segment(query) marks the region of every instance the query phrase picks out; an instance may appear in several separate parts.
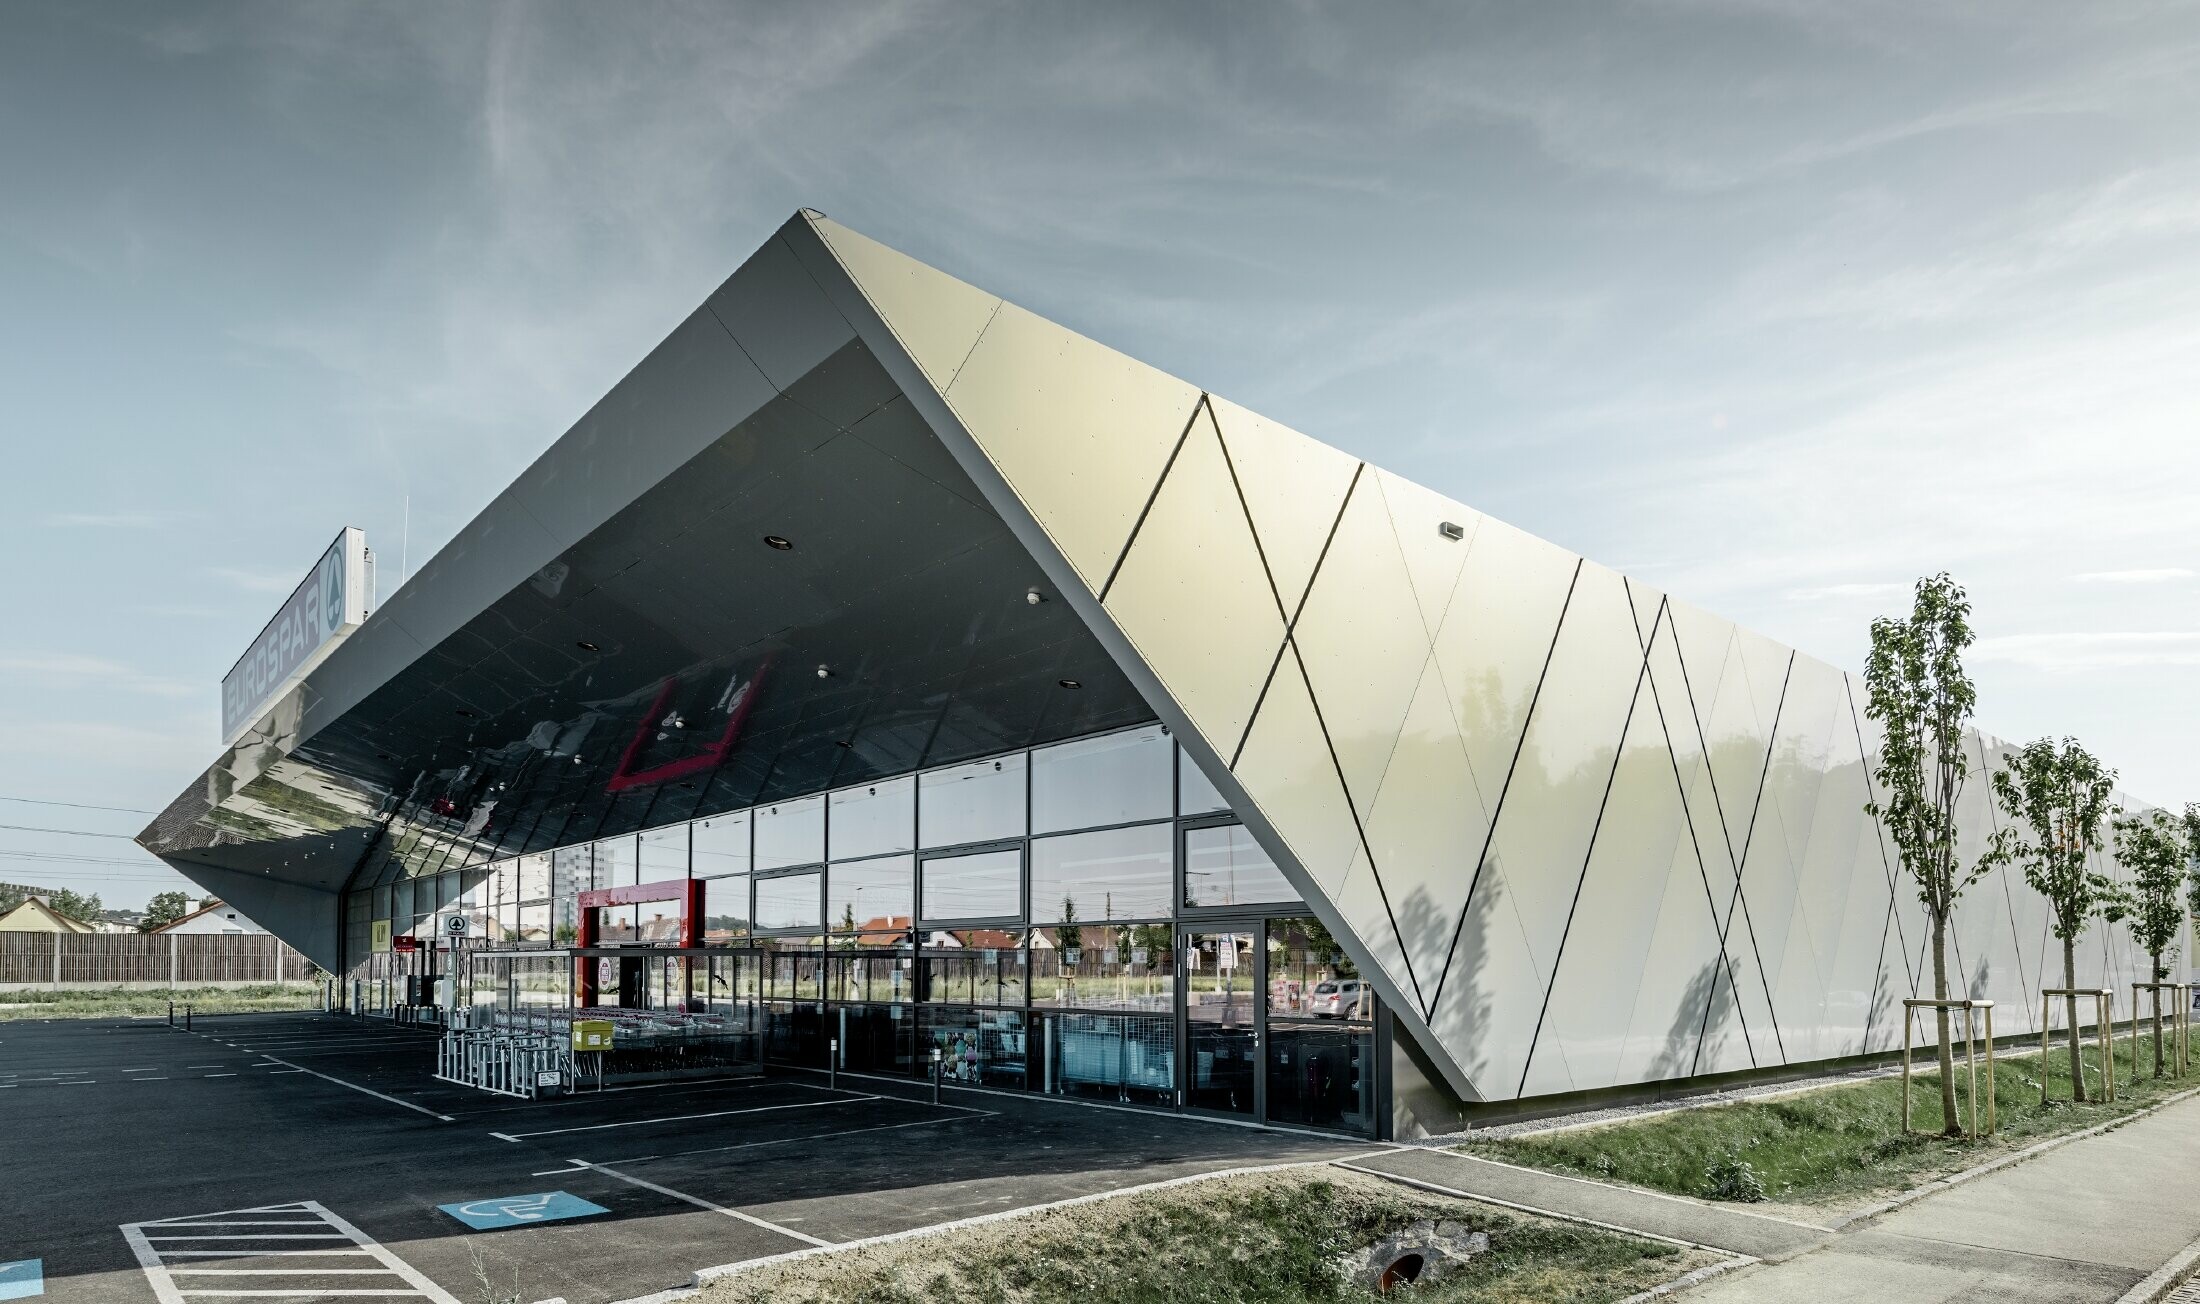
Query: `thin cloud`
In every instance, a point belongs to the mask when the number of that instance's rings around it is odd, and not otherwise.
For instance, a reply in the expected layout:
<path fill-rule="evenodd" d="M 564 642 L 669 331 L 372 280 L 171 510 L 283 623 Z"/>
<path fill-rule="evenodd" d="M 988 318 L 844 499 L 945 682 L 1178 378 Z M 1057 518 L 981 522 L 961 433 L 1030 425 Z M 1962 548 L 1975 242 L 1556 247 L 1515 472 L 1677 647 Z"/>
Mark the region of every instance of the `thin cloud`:
<path fill-rule="evenodd" d="M 1979 639 L 1972 651 L 1973 658 L 1980 663 L 2006 663 L 2038 669 L 2064 671 L 2151 666 L 2200 665 L 2200 631 L 2107 631 L 2076 633 L 2039 633 Z"/>
<path fill-rule="evenodd" d="M 76 512 L 50 513 L 42 518 L 44 524 L 54 528 L 121 530 L 147 530 L 167 527 L 186 519 L 186 514 L 172 511 L 123 511 L 119 512 Z"/>
<path fill-rule="evenodd" d="M 0 655 L 0 677 L 39 687 L 126 692 L 171 698 L 185 698 L 211 694 L 209 686 L 169 677 L 147 674 L 115 660 L 75 653 L 60 652 Z"/>
<path fill-rule="evenodd" d="M 303 573 L 281 572 L 233 567 L 209 567 L 205 573 L 247 592 L 278 594 L 287 593 L 296 588 L 303 577 Z"/>
<path fill-rule="evenodd" d="M 1785 595 L 1789 601 L 1806 602 L 1860 598 L 1877 598 L 1907 594 L 1912 591 L 1912 584 L 1900 582 L 1847 582 L 1814 587 L 1789 590 Z"/>
<path fill-rule="evenodd" d="M 2166 568 L 2138 569 L 2081 573 L 2073 577 L 2077 583 L 2137 584 L 2162 583 L 2194 578 L 2195 572 L 2188 568 Z"/>

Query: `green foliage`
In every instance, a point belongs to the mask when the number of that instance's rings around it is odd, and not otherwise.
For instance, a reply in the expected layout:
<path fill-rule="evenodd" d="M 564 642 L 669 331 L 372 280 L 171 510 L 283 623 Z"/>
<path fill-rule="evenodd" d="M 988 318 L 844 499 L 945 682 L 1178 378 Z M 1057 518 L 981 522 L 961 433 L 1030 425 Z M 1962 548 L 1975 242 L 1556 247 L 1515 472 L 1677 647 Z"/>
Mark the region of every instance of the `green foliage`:
<path fill-rule="evenodd" d="M 45 898 L 50 907 L 58 913 L 80 922 L 94 923 L 105 908 L 98 894 L 81 894 L 69 889 L 59 889 Z"/>
<path fill-rule="evenodd" d="M 2188 803 L 2184 808 L 2181 822 L 2184 830 L 2187 860 L 2192 864 L 2192 875 L 2187 888 L 2189 905 L 2193 914 L 2200 915 L 2200 803 Z"/>
<path fill-rule="evenodd" d="M 100 989 L 19 990 L 0 994 L 0 1022 L 17 1019 L 164 1017 L 171 999 L 180 1007 L 188 1003 L 196 1014 L 244 1013 L 318 1008 L 324 992 L 318 981 L 305 983 L 259 984 L 238 987 L 128 990 Z"/>
<path fill-rule="evenodd" d="M 1878 779 L 1880 796 L 1865 806 L 1896 846 L 1903 870 L 1913 881 L 1931 927 L 1934 997 L 1950 998 L 1946 955 L 1948 922 L 1961 892 L 2007 855 L 2006 831 L 1998 831 L 1975 863 L 1964 865 L 1958 850 L 1956 808 L 1970 771 L 1965 731 L 1976 704 L 1976 691 L 1962 664 L 1962 652 L 1974 641 L 1967 595 L 1945 572 L 1918 581 L 1909 618 L 1882 617 L 1873 621 L 1865 674 L 1868 696 L 1866 714 L 1883 727 Z M 1954 1129 L 1952 1022 L 1943 1010 L 1935 1020 L 1938 1061 L 1943 1071 L 1941 1109 Z"/>
<path fill-rule="evenodd" d="M 1976 691 L 1962 665 L 1962 651 L 1973 642 L 1967 595 L 1945 572 L 1917 582 L 1910 618 L 1881 617 L 1873 622 L 1865 675 L 1868 692 L 1867 716 L 1881 724 L 1885 733 L 1876 777 L 1882 796 L 1865 809 L 1883 824 L 1936 929 L 1943 929 L 1958 896 L 2004 854 L 1998 844 L 1971 866 L 1961 864 L 1957 848 L 1955 809 L 1970 769 L 1963 736 L 1976 704 Z"/>
<path fill-rule="evenodd" d="M 1751 1164 L 1736 1152 L 1730 1152 L 1713 1160 L 1706 1168 L 1704 1195 L 1713 1200 L 1749 1203 L 1764 1202 L 1767 1189 Z"/>
<path fill-rule="evenodd" d="M 1376 1297 L 1349 1286 L 1335 1269 L 1334 1259 L 1421 1219 L 1453 1218 L 1490 1235 L 1491 1248 L 1458 1276 L 1410 1293 L 1427 1304 L 1522 1304 L 1559 1300 L 1590 1304 L 1624 1298 L 1683 1271 L 1676 1247 L 1569 1224 L 1525 1217 L 1341 1172 L 1319 1178 L 1295 1173 L 1228 1179 L 1045 1213 L 1004 1225 L 964 1229 L 903 1247 L 887 1247 L 728 1278 L 707 1285 L 696 1304 L 837 1304 L 847 1301 L 905 1304 L 934 1300 L 1021 1304 L 1071 1300 L 1095 1304 L 1371 1304 Z"/>
<path fill-rule="evenodd" d="M 1936 1070 L 1913 1079 L 1913 1133 L 1901 1131 L 1901 1082 L 1893 1077 L 1827 1086 L 1794 1095 L 1691 1109 L 1581 1130 L 1469 1143 L 1464 1150 L 1497 1159 L 1696 1197 L 1706 1195 L 1707 1173 L 1729 1155 L 1746 1159 L 1770 1199 L 1802 1204 L 1853 1201 L 1918 1184 L 2050 1137 L 2094 1127 L 2160 1103 L 2189 1084 L 2176 1078 L 2156 1079 L 2136 1071 L 2128 1036 L 2113 1043 L 2118 1084 L 2116 1101 L 2071 1102 L 2065 1075 L 2056 1074 L 2051 1103 L 2041 1106 L 2038 1054 L 1996 1056 L 1997 1131 L 1986 1143 L 1975 1143 L 1934 1135 L 1942 1123 Z M 1968 1116 L 1968 1074 L 1959 1066 L 1955 1081 L 1959 1110 Z M 2086 1075 L 2096 1088 L 2101 1082 L 2089 1051 Z M 1980 1064 L 1980 1093 L 1986 1092 L 1985 1069 Z"/>
<path fill-rule="evenodd" d="M 2119 895 L 2113 912 L 2127 924 L 2137 944 L 2150 956 L 2153 981 L 2166 981 L 2169 972 L 2163 957 L 2183 929 L 2184 912 L 2179 889 L 2185 886 L 2191 849 L 2179 819 L 2165 810 L 2154 809 L 2138 815 L 2127 815 L 2119 811 L 2113 825 L 2117 855 L 2131 877 Z"/>
<path fill-rule="evenodd" d="M 149 933 L 182 917 L 190 911 L 190 898 L 182 891 L 170 891 L 156 894 L 151 898 L 144 918 L 140 926 L 140 931 Z"/>
<path fill-rule="evenodd" d="M 1993 790 L 2006 813 L 2029 827 L 2029 835 L 2012 837 L 2008 850 L 2022 868 L 2028 883 L 2050 903 L 2053 935 L 2068 944 L 2082 934 L 2089 920 L 2120 905 L 2116 882 L 2093 867 L 2102 843 L 2102 824 L 2109 810 L 2116 776 L 2073 738 L 2065 737 L 2060 746 L 2046 737 L 2028 744 L 1992 776 Z"/>

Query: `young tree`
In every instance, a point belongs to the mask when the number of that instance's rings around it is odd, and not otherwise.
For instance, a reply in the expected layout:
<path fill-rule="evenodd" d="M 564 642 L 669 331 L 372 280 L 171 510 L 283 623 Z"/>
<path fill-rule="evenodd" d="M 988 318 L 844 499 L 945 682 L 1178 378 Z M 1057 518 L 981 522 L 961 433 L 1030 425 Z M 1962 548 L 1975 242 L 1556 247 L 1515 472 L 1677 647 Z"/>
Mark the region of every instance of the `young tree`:
<path fill-rule="evenodd" d="M 2130 816 L 2119 809 L 2113 824 L 2117 856 L 2130 875 L 2116 910 L 2150 960 L 2150 981 L 2163 982 L 2169 974 L 2163 957 L 2184 927 L 2184 910 L 2179 889 L 2185 885 L 2189 849 L 2181 820 L 2158 808 Z M 2163 1074 L 2160 991 L 2155 992 L 2153 1029 L 2155 1076 Z"/>
<path fill-rule="evenodd" d="M 2065 737 L 2059 748 L 2053 739 L 2039 739 L 2027 745 L 1991 778 L 1994 792 L 2011 819 L 2029 826 L 2029 835 L 2015 838 L 2009 850 L 2022 866 L 2027 881 L 2050 904 L 2052 932 L 2062 945 L 2064 989 L 2075 986 L 2075 943 L 2090 921 L 2116 904 L 2118 888 L 2112 879 L 2092 868 L 2116 777 L 2074 739 Z M 2069 1049 L 2074 1101 L 2085 1101 L 2077 997 L 2066 997 Z"/>
<path fill-rule="evenodd" d="M 149 933 L 180 918 L 191 910 L 188 895 L 180 891 L 170 891 L 156 894 L 151 898 L 139 931 Z"/>
<path fill-rule="evenodd" d="M 104 908 L 100 896 L 96 894 L 80 894 L 70 889 L 57 889 L 47 900 L 47 904 L 58 913 L 83 923 L 94 923 Z"/>
<path fill-rule="evenodd" d="M 1918 581 L 1909 618 L 1882 617 L 1873 621 L 1865 677 L 1868 693 L 1867 715 L 1882 725 L 1884 737 L 1877 777 L 1881 795 L 1864 809 L 1883 824 L 1898 851 L 1904 872 L 1914 880 L 1931 928 L 1935 1000 L 1950 1000 L 1946 958 L 1948 922 L 1959 895 L 2001 857 L 2003 844 L 1997 839 L 1975 864 L 1964 865 L 1958 852 L 1955 809 L 1970 770 L 1964 744 L 1965 727 L 1975 708 L 1976 690 L 1962 668 L 1962 652 L 1975 638 L 1968 623 L 1970 605 L 1964 591 L 1945 573 Z M 1959 1134 L 1949 1011 L 1941 1007 L 1936 1018 L 1944 1133 Z"/>

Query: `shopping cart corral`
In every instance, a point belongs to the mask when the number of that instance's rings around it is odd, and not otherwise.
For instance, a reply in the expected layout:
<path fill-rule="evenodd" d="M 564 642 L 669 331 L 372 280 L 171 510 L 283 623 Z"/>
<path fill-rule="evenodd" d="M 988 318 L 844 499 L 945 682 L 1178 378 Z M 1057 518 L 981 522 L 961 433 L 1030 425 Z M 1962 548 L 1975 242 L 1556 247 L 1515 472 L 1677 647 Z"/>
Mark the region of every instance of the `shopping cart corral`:
<path fill-rule="evenodd" d="M 447 1030 L 440 1046 L 437 1078 L 506 1095 L 530 1098 L 571 1090 L 602 1089 L 605 1085 L 696 1076 L 744 1076 L 762 1073 L 762 1038 L 745 1012 L 695 1014 L 602 1007 L 583 1010 L 541 1009 L 510 1011 L 477 1006 L 460 1013 L 460 1024 Z"/>
<path fill-rule="evenodd" d="M 573 1085 L 575 1065 L 571 1044 L 551 1032 L 500 1026 L 486 1019 L 481 1026 L 447 1026 L 439 1044 L 436 1078 L 494 1093 L 528 1099 L 561 1093 Z"/>

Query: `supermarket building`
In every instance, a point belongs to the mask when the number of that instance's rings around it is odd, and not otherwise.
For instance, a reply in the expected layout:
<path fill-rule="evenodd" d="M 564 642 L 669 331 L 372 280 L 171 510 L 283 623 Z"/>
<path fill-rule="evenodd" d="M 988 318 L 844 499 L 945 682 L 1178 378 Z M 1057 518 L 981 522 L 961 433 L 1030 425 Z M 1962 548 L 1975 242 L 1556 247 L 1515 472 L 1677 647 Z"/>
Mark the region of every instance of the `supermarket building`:
<path fill-rule="evenodd" d="M 1477 1113 L 1801 1069 L 1900 1047 L 1903 999 L 1930 985 L 1923 914 L 1869 817 L 1875 738 L 1859 679 L 1207 393 L 808 212 L 799 213 L 384 605 L 340 614 L 337 572 L 318 568 L 337 641 L 238 717 L 227 750 L 139 836 L 146 848 L 315 959 L 359 1008 L 560 1006 L 739 1022 L 768 1060 L 861 1073 L 924 1073 L 937 1049 L 955 1083 L 1383 1137 L 1453 1129 Z M 2056 960 L 2043 900 L 2001 869 L 1968 892 L 1953 924 L 1952 972 L 2022 1032 Z M 2082 948 L 2080 985 L 2128 984 L 2131 947 L 2103 928 Z M 1997 817 L 1976 774 L 1961 812 L 1966 846 L 1980 847 Z M 1980 770 L 2009 749 L 1973 734 Z"/>

